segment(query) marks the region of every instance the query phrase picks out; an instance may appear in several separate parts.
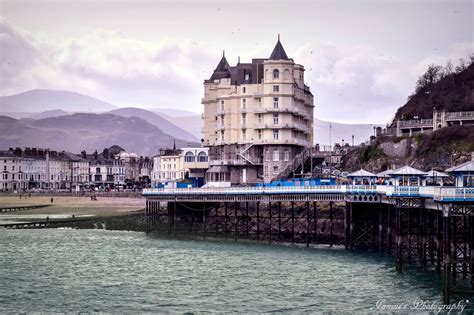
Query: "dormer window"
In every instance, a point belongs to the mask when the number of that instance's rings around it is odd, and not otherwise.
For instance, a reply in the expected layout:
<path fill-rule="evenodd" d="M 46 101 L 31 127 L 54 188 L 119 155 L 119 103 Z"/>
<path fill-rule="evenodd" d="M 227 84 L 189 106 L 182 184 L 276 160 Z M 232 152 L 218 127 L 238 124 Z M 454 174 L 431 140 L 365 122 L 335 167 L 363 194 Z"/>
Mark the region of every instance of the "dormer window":
<path fill-rule="evenodd" d="M 273 72 L 273 77 L 274 79 L 278 79 L 279 77 L 279 70 L 278 69 L 274 69 Z"/>

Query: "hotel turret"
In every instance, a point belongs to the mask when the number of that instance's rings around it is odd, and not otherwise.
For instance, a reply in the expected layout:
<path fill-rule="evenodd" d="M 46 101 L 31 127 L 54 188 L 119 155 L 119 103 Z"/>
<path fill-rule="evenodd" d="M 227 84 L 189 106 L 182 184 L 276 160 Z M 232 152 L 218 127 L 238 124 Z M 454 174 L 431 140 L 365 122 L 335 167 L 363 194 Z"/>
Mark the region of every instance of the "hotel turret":
<path fill-rule="evenodd" d="M 204 81 L 204 97 L 202 101 L 204 108 L 202 118 L 204 122 L 202 133 L 204 145 L 209 148 L 210 167 L 206 175 L 208 182 L 222 182 L 240 185 L 268 182 L 278 177 L 297 155 L 313 143 L 313 96 L 308 86 L 304 82 L 304 67 L 288 57 L 279 38 L 269 58 L 257 58 L 248 63 L 238 62 L 236 66 L 230 66 L 224 54 L 210 78 Z"/>

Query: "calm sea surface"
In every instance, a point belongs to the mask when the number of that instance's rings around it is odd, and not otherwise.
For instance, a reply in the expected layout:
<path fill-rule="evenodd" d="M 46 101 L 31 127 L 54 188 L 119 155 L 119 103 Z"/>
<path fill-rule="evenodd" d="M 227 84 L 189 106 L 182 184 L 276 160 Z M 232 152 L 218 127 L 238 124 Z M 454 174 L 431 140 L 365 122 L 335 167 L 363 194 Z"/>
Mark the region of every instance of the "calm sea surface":
<path fill-rule="evenodd" d="M 44 229 L 40 230 L 0 230 L 0 312 L 18 311 L 23 312 L 186 312 L 215 311 L 243 312 L 368 311 L 375 309 L 377 300 L 383 299 L 385 304 L 412 303 L 417 297 L 427 301 L 440 303 L 441 280 L 431 274 L 422 273 L 414 270 L 401 274 L 395 272 L 392 259 L 364 253 L 350 253 L 340 249 L 309 249 L 238 242 L 163 239 L 138 232 L 62 229 Z"/>

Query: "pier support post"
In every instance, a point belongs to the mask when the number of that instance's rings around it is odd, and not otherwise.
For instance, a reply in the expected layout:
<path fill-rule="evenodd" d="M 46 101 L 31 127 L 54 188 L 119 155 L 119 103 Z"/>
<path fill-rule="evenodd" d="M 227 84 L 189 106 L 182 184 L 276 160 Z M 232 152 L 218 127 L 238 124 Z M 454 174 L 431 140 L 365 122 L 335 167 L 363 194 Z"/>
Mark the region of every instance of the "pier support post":
<path fill-rule="evenodd" d="M 379 206 L 379 210 L 378 223 L 378 252 L 381 253 L 383 252 L 383 213 L 382 204 L 380 201 Z"/>
<path fill-rule="evenodd" d="M 436 245 L 437 243 L 436 254 L 436 270 L 439 275 L 441 272 L 441 270 L 443 255 L 443 212 L 439 210 L 438 210 L 436 214 L 437 228 L 437 240 Z"/>
<path fill-rule="evenodd" d="M 450 237 L 449 232 L 450 226 L 449 208 L 443 215 L 443 268 L 444 266 L 443 275 L 443 303 L 446 305 L 450 303 L 450 283 L 451 275 L 450 268 L 451 270 L 450 251 L 451 253 L 450 246 Z"/>
<path fill-rule="evenodd" d="M 257 228 L 256 232 L 257 242 L 259 242 L 260 234 L 260 217 L 259 208 L 260 204 L 259 200 L 256 204 L 256 216 L 257 224 Z"/>
<path fill-rule="evenodd" d="M 393 225 L 392 218 L 392 208 L 393 207 L 389 206 L 387 208 L 387 250 L 388 256 L 391 256 L 392 254 L 392 223 Z"/>
<path fill-rule="evenodd" d="M 177 200 L 175 199 L 173 211 L 173 228 L 174 236 L 178 235 L 177 234 L 176 229 L 176 220 L 177 214 L 176 216 L 177 208 Z"/>
<path fill-rule="evenodd" d="M 427 267 L 427 261 L 426 240 L 426 228 L 425 224 L 426 218 L 426 212 L 429 210 L 420 207 L 419 212 L 420 210 L 419 225 L 420 232 L 419 239 L 419 249 L 420 263 L 421 269 L 422 271 L 426 271 Z"/>
<path fill-rule="evenodd" d="M 206 204 L 204 200 L 203 205 L 203 207 L 202 222 L 203 220 L 202 225 L 203 230 L 202 234 L 204 241 L 206 238 Z"/>
<path fill-rule="evenodd" d="M 334 202 L 330 201 L 329 206 L 330 206 L 329 211 L 330 228 L 329 245 L 331 247 L 333 247 L 333 203 Z"/>
<path fill-rule="evenodd" d="M 309 243 L 310 239 L 309 240 L 310 228 L 310 224 L 309 209 L 310 207 L 309 202 L 306 202 L 306 247 L 309 247 Z"/>
<path fill-rule="evenodd" d="M 228 221 L 228 202 L 225 202 L 224 205 L 224 231 L 225 239 L 227 239 L 227 235 Z"/>
<path fill-rule="evenodd" d="M 269 244 L 273 243 L 272 242 L 272 205 L 270 201 L 268 204 L 268 213 L 269 223 L 268 227 L 269 231 Z"/>
<path fill-rule="evenodd" d="M 294 245 L 295 241 L 295 224 L 294 207 L 294 201 L 292 201 L 291 204 L 291 214 L 292 230 L 292 242 Z"/>
<path fill-rule="evenodd" d="M 350 246 L 350 216 L 349 203 L 350 202 L 346 201 L 345 210 L 344 214 L 345 214 L 344 220 L 345 238 L 345 249 L 348 250 Z"/>
<path fill-rule="evenodd" d="M 249 223 L 250 219 L 249 214 L 249 202 L 246 202 L 246 232 L 245 232 L 247 239 L 249 236 Z"/>
<path fill-rule="evenodd" d="M 469 218 L 470 239 L 470 271 L 471 283 L 471 287 L 474 291 L 474 214 L 472 214 Z"/>
<path fill-rule="evenodd" d="M 281 205 L 282 205 L 281 201 L 279 202 L 278 203 L 278 240 L 281 241 L 281 210 L 282 212 Z"/>
<path fill-rule="evenodd" d="M 401 209 L 398 204 L 397 204 L 396 213 L 396 265 L 396 270 L 399 272 L 403 271 L 402 270 L 402 254 L 403 256 L 402 249 L 403 251 L 402 245 L 401 216 Z M 397 199 L 397 203 L 400 202 Z"/>
<path fill-rule="evenodd" d="M 240 202 L 236 202 L 238 203 L 235 203 L 234 221 L 234 239 L 235 243 L 237 241 L 237 237 L 238 219 L 238 210 L 240 210 Z"/>
<path fill-rule="evenodd" d="M 354 222 L 353 209 L 353 205 L 352 201 L 349 205 L 349 215 L 350 219 L 349 236 L 349 240 L 350 250 L 353 251 L 354 245 Z"/>
<path fill-rule="evenodd" d="M 313 208 L 314 226 L 314 243 L 317 244 L 318 244 L 318 240 L 317 225 L 318 221 L 317 216 L 317 205 L 315 201 L 313 203 Z"/>

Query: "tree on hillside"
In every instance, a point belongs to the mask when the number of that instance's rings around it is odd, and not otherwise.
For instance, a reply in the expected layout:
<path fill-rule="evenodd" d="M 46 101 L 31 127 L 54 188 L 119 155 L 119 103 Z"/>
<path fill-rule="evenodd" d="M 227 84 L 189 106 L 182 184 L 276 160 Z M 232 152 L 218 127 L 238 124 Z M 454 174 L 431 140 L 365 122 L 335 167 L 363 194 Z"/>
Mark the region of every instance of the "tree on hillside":
<path fill-rule="evenodd" d="M 418 92 L 422 89 L 427 87 L 435 83 L 441 79 L 443 74 L 443 69 L 441 66 L 432 64 L 430 65 L 429 65 L 427 70 L 423 75 L 418 78 L 416 85 L 416 92 Z"/>

